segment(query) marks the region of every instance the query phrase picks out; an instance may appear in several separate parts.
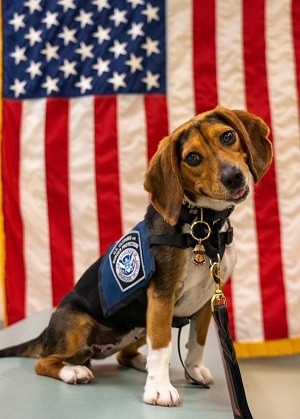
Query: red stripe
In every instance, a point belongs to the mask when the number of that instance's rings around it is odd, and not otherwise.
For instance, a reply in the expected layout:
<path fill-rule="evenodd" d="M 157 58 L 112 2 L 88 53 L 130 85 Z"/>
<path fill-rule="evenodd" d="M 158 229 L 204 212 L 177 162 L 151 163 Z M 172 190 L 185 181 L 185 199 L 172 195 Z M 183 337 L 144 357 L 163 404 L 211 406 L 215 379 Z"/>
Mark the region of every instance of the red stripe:
<path fill-rule="evenodd" d="M 292 23 L 293 27 L 294 45 L 295 58 L 296 74 L 297 83 L 298 103 L 300 107 L 300 23 L 299 25 L 300 19 L 300 1 L 298 0 L 293 0 L 292 5 Z M 300 108 L 299 111 L 300 113 Z"/>
<path fill-rule="evenodd" d="M 49 230 L 51 258 L 53 306 L 56 306 L 64 295 L 72 289 L 74 285 L 74 279 L 72 249 L 69 194 L 68 167 L 68 123 L 69 109 L 68 100 L 64 99 L 52 99 L 47 99 L 45 137 L 45 149 L 46 179 L 48 206 Z"/>
<path fill-rule="evenodd" d="M 7 313 L 9 325 L 25 317 L 25 273 L 23 249 L 24 242 L 23 237 L 23 226 L 20 211 L 20 191 L 19 187 L 20 167 L 20 128 L 22 109 L 21 102 L 17 101 L 3 100 L 3 129 L 2 152 L 2 165 L 3 199 L 4 225 L 6 240 L 6 262 L 5 269 Z"/>
<path fill-rule="evenodd" d="M 216 64 L 216 19 L 215 12 L 216 6 L 214 0 L 205 0 L 201 2 L 194 0 L 193 11 L 193 48 L 194 46 L 193 57 L 194 83 L 195 87 L 195 105 L 197 114 L 214 108 L 218 103 Z M 226 284 L 226 296 L 228 304 L 228 312 L 230 320 L 230 325 L 232 337 L 235 338 L 234 318 L 232 297 L 231 280 Z"/>
<path fill-rule="evenodd" d="M 218 102 L 216 72 L 216 51 L 215 28 L 215 0 L 201 0 L 203 1 L 194 0 L 193 11 L 193 42 L 194 72 L 195 100 L 196 112 L 197 114 L 208 110 L 216 106 Z"/>
<path fill-rule="evenodd" d="M 271 167 L 260 184 L 256 187 L 255 202 L 258 246 L 259 250 L 259 261 L 265 337 L 266 340 L 286 338 L 288 336 L 287 323 L 286 303 L 281 256 L 281 231 L 278 210 L 277 194 L 275 169 L 276 161 L 274 161 Z M 244 49 L 246 93 L 248 110 L 260 116 L 271 126 L 271 122 L 267 83 L 265 49 L 265 0 L 255 0 L 251 2 L 244 0 L 243 22 L 244 26 Z M 259 91 L 259 100 L 256 99 Z"/>
<path fill-rule="evenodd" d="M 108 245 L 120 238 L 122 234 L 121 211 L 120 204 L 118 149 L 117 124 L 117 106 L 116 97 L 95 97 L 95 157 L 97 198 L 100 242 L 100 250 L 102 255 L 106 250 Z"/>
<path fill-rule="evenodd" d="M 157 149 L 158 144 L 162 138 L 168 135 L 168 121 L 167 108 L 166 97 L 161 95 L 149 95 L 144 97 L 147 129 L 148 153 L 148 162 L 155 153 Z"/>

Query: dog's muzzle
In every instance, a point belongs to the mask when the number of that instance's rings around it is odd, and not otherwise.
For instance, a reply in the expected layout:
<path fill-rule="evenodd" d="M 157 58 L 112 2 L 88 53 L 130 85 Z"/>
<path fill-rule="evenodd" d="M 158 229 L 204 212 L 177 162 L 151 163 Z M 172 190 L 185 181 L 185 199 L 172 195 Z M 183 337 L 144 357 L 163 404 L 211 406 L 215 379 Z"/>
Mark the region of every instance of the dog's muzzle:
<path fill-rule="evenodd" d="M 241 189 L 245 186 L 245 179 L 244 175 L 242 171 L 239 167 L 228 164 L 224 164 L 222 165 L 221 174 L 221 181 L 226 188 L 230 193 L 233 193 Z"/>
<path fill-rule="evenodd" d="M 248 195 L 250 191 L 245 178 L 244 174 L 241 169 L 237 166 L 226 163 L 222 165 L 221 170 L 221 181 L 222 183 L 230 194 L 230 200 L 236 203 L 243 201 Z"/>

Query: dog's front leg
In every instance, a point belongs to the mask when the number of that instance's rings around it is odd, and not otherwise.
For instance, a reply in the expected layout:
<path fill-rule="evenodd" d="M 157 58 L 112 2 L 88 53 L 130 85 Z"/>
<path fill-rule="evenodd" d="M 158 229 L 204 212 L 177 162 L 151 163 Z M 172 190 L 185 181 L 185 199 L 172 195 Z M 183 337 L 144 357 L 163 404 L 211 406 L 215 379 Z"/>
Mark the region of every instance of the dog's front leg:
<path fill-rule="evenodd" d="M 211 317 L 211 309 L 210 300 L 192 317 L 190 326 L 189 339 L 186 348 L 188 349 L 188 353 L 186 358 L 185 365 L 188 372 L 191 377 L 194 378 L 204 384 L 209 384 L 213 382 L 212 376 L 208 368 L 203 365 L 203 355 L 206 338 Z"/>
<path fill-rule="evenodd" d="M 169 366 L 172 348 L 172 333 L 171 328 L 174 305 L 174 297 L 170 298 L 163 298 L 156 292 L 152 283 L 148 290 L 147 326 L 147 335 L 148 351 L 147 366 L 148 374 L 143 397 L 144 402 L 149 404 L 165 406 L 176 406 L 180 404 L 180 399 L 177 390 L 171 385 L 169 375 Z"/>

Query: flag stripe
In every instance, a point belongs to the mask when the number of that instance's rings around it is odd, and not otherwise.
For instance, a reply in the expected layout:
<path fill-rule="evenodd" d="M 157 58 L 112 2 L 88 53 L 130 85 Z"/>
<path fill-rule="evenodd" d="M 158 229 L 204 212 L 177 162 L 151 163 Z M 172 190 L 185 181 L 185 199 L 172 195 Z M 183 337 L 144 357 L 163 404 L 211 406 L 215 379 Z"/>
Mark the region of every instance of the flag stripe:
<path fill-rule="evenodd" d="M 274 162 L 261 184 L 256 187 L 255 202 L 257 235 L 259 256 L 259 268 L 265 340 L 278 339 L 286 336 L 287 331 L 286 324 L 286 309 L 281 258 L 279 257 L 270 264 L 274 254 L 281 255 L 280 240 L 281 235 L 278 210 L 275 172 L 276 156 L 274 156 Z M 256 0 L 250 5 L 248 1 L 244 1 L 244 52 L 247 107 L 250 112 L 255 112 L 260 116 L 271 126 L 271 122 L 267 86 L 265 47 L 265 31 L 264 0 Z M 263 339 L 260 333 L 248 337 L 254 339 Z M 279 297 L 275 301 L 271 296 L 273 292 Z M 256 67 L 250 67 L 255 59 Z M 257 92 L 259 92 L 260 101 L 257 101 Z M 270 276 L 273 284 L 268 284 Z M 273 209 L 270 211 L 270 204 Z M 272 216 L 268 216 L 271 212 Z"/>
<path fill-rule="evenodd" d="M 232 220 L 235 230 L 237 256 L 237 264 L 233 275 L 232 288 L 235 327 L 237 340 L 249 340 L 250 334 L 254 332 L 259 338 L 263 338 L 263 326 L 259 276 L 259 266 L 257 242 L 253 184 L 251 184 L 251 195 L 245 203 L 236 207 Z M 218 10 L 218 63 L 220 102 L 226 106 L 233 108 L 245 109 L 246 103 L 243 33 L 242 2 L 235 3 L 236 13 L 232 15 L 224 3 L 220 0 Z M 247 289 L 247 297 L 250 306 L 244 304 L 245 296 L 245 289 Z M 255 327 L 253 327 L 253 318 L 255 318 Z M 235 31 L 230 30 L 235 26 Z"/>
<path fill-rule="evenodd" d="M 295 64 L 296 70 L 297 86 L 298 100 L 299 114 L 300 112 L 300 24 L 299 26 L 300 18 L 300 1 L 298 0 L 293 0 L 292 3 L 292 15 L 293 37 L 294 44 Z"/>
<path fill-rule="evenodd" d="M 95 148 L 96 170 L 96 180 L 100 244 L 100 251 L 102 255 L 110 244 L 122 236 L 122 229 L 120 205 L 119 171 L 118 152 L 117 123 L 117 110 L 116 97 L 110 96 L 105 97 L 95 97 Z"/>
<path fill-rule="evenodd" d="M 144 101 L 145 103 L 145 107 L 147 130 L 147 140 L 148 162 L 152 157 L 157 149 L 158 144 L 161 139 L 168 135 L 168 121 L 167 108 L 166 97 L 161 95 L 151 95 L 145 97 Z"/>
<path fill-rule="evenodd" d="M 23 253 L 23 226 L 20 211 L 20 187 L 19 183 L 20 169 L 19 165 L 20 157 L 20 124 L 22 111 L 22 107 L 20 101 L 3 100 L 3 120 L 11 123 L 3 123 L 2 156 L 2 178 L 4 187 L 3 190 L 3 210 L 5 215 L 4 220 L 6 247 L 6 263 L 5 267 L 6 275 L 6 279 L 5 286 L 8 322 L 10 324 L 22 319 L 25 315 L 25 271 Z"/>
<path fill-rule="evenodd" d="M 218 104 L 217 92 L 216 69 L 216 55 L 215 22 L 215 0 L 205 0 L 200 2 L 196 0 L 194 0 L 193 5 L 193 67 L 195 90 L 195 99 L 196 113 L 198 114 L 214 107 Z"/>
<path fill-rule="evenodd" d="M 0 255 L 0 322 L 3 320 L 4 325 L 6 325 L 8 320 L 7 317 L 7 309 L 5 287 L 5 262 L 6 258 L 5 235 L 4 221 L 3 204 L 3 191 L 4 187 L 2 173 L 2 160 L 3 156 L 2 152 L 3 134 L 3 99 L 1 94 L 0 103 L 0 250 L 1 248 Z M 0 85 L 1 93 L 3 90 L 3 43 L 0 34 Z M 1 18 L 0 21 L 0 33 L 3 34 L 3 23 Z M 2 16 L 2 2 L 0 5 L 0 13 Z"/>
<path fill-rule="evenodd" d="M 192 12 L 193 14 L 192 0 L 185 2 L 181 0 L 173 0 L 167 2 L 167 19 L 168 23 L 167 40 L 167 72 L 168 76 L 167 83 L 167 96 L 168 110 L 169 132 L 173 131 L 177 126 L 185 122 L 195 115 L 193 75 L 193 48 L 192 43 L 193 37 L 192 33 L 193 29 L 192 21 L 193 23 Z"/>
<path fill-rule="evenodd" d="M 206 111 L 215 107 L 218 103 L 218 99 L 216 65 L 216 24 L 215 1 L 205 0 L 201 3 L 194 0 L 193 5 L 193 67 L 195 90 L 195 100 L 196 114 Z M 227 298 L 227 305 L 231 330 L 232 338 L 235 339 L 235 329 L 233 308 L 232 301 L 232 281 L 228 281 L 224 291 Z"/>
<path fill-rule="evenodd" d="M 71 224 L 73 244 L 74 268 L 75 280 L 78 280 L 88 266 L 98 258 L 100 253 L 97 203 L 96 198 L 95 152 L 94 133 L 94 100 L 93 96 L 87 96 L 70 100 L 69 125 L 69 171 L 70 193 L 71 217 Z"/>
<path fill-rule="evenodd" d="M 236 207 L 232 217 L 232 223 L 234 227 L 236 242 L 237 262 L 231 282 L 231 294 L 233 302 L 233 313 L 235 336 L 236 340 L 241 340 L 246 339 L 249 332 L 248 325 L 244 326 L 245 322 L 251 318 L 255 307 L 255 315 L 259 315 L 261 304 L 259 295 L 258 276 L 258 267 L 256 237 L 256 228 L 253 198 L 253 192 L 245 203 Z M 230 1 L 228 5 L 223 2 L 218 0 L 216 11 L 217 41 L 217 74 L 219 102 L 223 105 L 232 108 L 245 109 L 245 94 L 242 31 L 242 6 L 241 1 L 237 2 Z M 250 309 L 244 305 L 246 283 L 249 284 L 258 292 L 249 292 L 247 296 L 252 302 L 251 316 L 244 312 Z M 258 333 L 262 334 L 262 321 L 258 321 Z M 230 7 L 234 7 L 236 12 L 232 15 Z M 247 286 L 248 291 L 251 288 Z M 234 26 L 235 30 L 231 30 Z"/>
<path fill-rule="evenodd" d="M 217 70 L 218 92 L 219 103 L 230 108 L 234 108 L 245 109 L 244 67 L 243 62 L 242 24 L 242 12 L 241 1 L 229 0 L 226 3 L 221 0 L 216 0 L 216 22 L 217 52 Z M 233 6 L 235 10 L 234 15 L 232 11 Z M 234 26 L 235 30 L 231 30 Z"/>
<path fill-rule="evenodd" d="M 22 111 L 21 132 L 20 139 L 21 145 L 20 176 L 21 210 L 23 218 L 24 234 L 24 248 L 26 276 L 26 314 L 30 315 L 42 308 L 47 308 L 52 307 L 51 269 L 49 235 L 46 187 L 45 164 L 45 133 L 46 99 L 40 99 L 35 101 L 27 100 L 23 100 Z M 37 282 L 35 267 L 40 263 L 40 277 Z M 34 234 L 38 225 L 39 234 Z M 43 261 L 42 265 L 39 261 Z"/>
<path fill-rule="evenodd" d="M 285 291 L 286 293 L 288 326 L 288 330 L 291 336 L 295 336 L 299 331 L 300 306 L 298 297 L 299 291 L 296 281 L 290 278 L 300 278 L 300 263 L 299 254 L 300 242 L 299 231 L 295 226 L 300 226 L 300 159 L 299 140 L 300 134 L 299 129 L 298 96 L 296 90 L 295 68 L 292 37 L 291 14 L 291 3 L 287 0 L 275 4 L 271 1 L 267 0 L 266 15 L 267 50 L 268 64 L 268 78 L 270 89 L 270 102 L 272 114 L 273 141 L 276 160 L 276 171 L 278 190 L 279 213 L 282 229 L 281 241 Z"/>
<path fill-rule="evenodd" d="M 51 260 L 53 298 L 53 305 L 56 306 L 64 295 L 73 288 L 74 284 L 73 262 L 70 217 L 69 189 L 68 166 L 68 129 L 69 103 L 67 99 L 58 100 L 54 98 L 47 99 L 46 114 L 45 139 L 45 155 L 48 208 Z"/>
<path fill-rule="evenodd" d="M 143 219 L 148 201 L 148 197 L 143 187 L 143 181 L 147 166 L 146 133 L 146 122 L 144 100 L 143 96 L 129 95 L 122 95 L 118 97 L 118 143 L 120 175 L 121 205 L 123 224 L 123 233 L 127 232 L 135 225 L 138 220 Z"/>

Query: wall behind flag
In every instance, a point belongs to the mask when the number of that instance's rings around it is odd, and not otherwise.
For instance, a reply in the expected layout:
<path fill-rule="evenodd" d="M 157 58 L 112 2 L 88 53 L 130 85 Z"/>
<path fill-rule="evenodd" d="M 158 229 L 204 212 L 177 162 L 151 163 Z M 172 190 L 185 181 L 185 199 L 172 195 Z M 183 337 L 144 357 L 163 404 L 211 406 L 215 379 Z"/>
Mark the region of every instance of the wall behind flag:
<path fill-rule="evenodd" d="M 245 204 L 237 208 L 233 216 L 237 246 L 238 264 L 226 292 L 229 299 L 232 330 L 239 356 L 267 355 L 300 352 L 300 196 L 299 104 L 300 72 L 300 1 L 282 0 L 191 0 L 153 1 L 59 0 L 55 2 L 3 0 L 3 118 L 1 152 L 2 159 L 1 176 L 3 188 L 4 248 L 6 258 L 0 283 L 5 284 L 4 308 L 8 321 L 12 323 L 43 309 L 57 305 L 64 294 L 70 290 L 83 272 L 108 246 L 142 218 L 149 199 L 142 187 L 144 173 L 160 139 L 186 120 L 219 104 L 236 109 L 246 109 L 262 117 L 272 129 L 270 137 L 274 146 L 274 160 L 270 170 Z"/>

